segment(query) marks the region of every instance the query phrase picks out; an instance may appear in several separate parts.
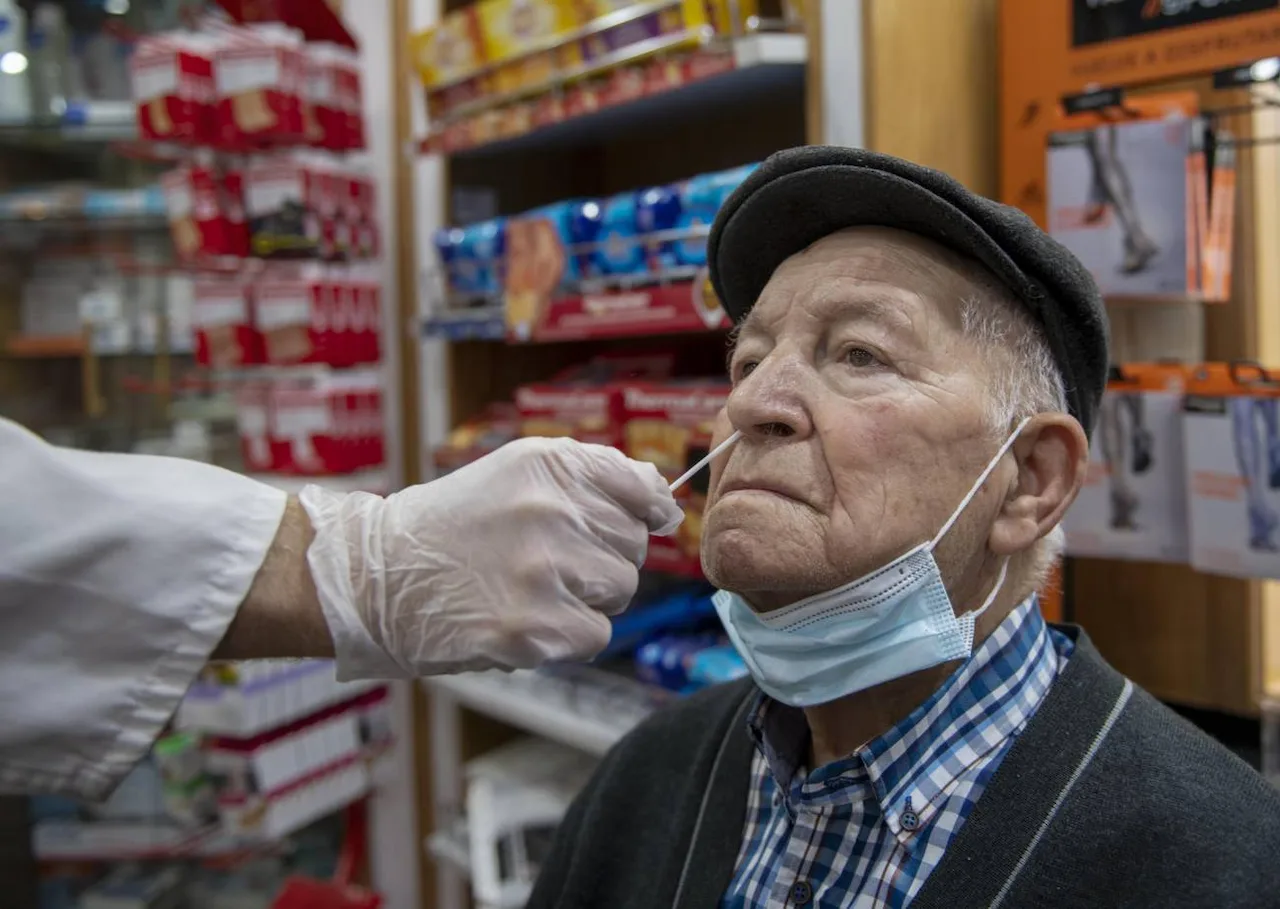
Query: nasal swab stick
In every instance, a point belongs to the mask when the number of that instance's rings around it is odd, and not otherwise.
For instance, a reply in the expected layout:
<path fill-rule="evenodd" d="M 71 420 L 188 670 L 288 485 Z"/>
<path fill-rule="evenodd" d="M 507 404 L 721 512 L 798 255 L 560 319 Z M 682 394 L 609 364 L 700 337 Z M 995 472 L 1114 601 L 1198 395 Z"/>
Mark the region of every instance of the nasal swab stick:
<path fill-rule="evenodd" d="M 676 491 L 691 479 L 715 458 L 727 449 L 741 437 L 741 431 L 736 431 L 718 445 L 676 480 L 670 484 L 669 489 L 672 493 Z"/>

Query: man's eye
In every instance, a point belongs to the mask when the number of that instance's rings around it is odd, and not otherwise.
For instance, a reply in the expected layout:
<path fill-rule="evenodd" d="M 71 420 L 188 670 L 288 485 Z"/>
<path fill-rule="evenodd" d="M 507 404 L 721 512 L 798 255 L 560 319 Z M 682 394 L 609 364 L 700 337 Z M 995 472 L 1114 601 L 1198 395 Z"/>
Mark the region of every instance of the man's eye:
<path fill-rule="evenodd" d="M 843 357 L 844 361 L 850 365 L 856 367 L 866 367 L 878 365 L 880 361 L 875 354 L 863 347 L 851 347 L 845 353 Z"/>
<path fill-rule="evenodd" d="M 746 378 L 758 365 L 758 361 L 750 360 L 745 360 L 737 364 L 735 381 L 740 381 Z"/>

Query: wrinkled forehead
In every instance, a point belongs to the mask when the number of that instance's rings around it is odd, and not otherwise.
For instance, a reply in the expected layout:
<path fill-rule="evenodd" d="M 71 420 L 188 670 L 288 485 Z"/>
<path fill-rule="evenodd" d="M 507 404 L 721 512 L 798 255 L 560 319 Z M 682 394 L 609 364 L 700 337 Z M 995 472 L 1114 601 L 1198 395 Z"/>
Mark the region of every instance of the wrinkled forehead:
<path fill-rule="evenodd" d="M 785 260 L 775 271 L 739 328 L 739 337 L 762 333 L 775 334 L 791 321 L 818 322 L 857 317 L 889 323 L 909 322 L 922 326 L 931 323 L 959 326 L 961 302 L 988 287 L 992 280 L 978 264 L 929 239 L 895 229 L 876 227 L 855 227 L 831 234 Z"/>

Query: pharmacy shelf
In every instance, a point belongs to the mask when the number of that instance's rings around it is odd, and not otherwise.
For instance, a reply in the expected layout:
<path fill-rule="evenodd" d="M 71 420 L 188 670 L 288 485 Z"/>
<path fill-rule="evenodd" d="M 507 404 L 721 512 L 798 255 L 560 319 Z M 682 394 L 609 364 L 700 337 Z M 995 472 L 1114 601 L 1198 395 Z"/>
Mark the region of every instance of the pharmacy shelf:
<path fill-rule="evenodd" d="M 5 339 L 3 352 L 7 357 L 19 359 L 59 359 L 78 358 L 84 355 L 86 346 L 85 339 L 82 335 L 49 336 L 12 335 Z"/>
<path fill-rule="evenodd" d="M 586 144 L 625 130 L 668 125 L 672 119 L 760 97 L 762 93 L 803 85 L 808 46 L 804 34 L 758 33 L 691 52 L 681 62 L 655 61 L 637 78 L 617 78 L 605 84 L 588 80 L 563 88 L 561 82 L 543 88 L 544 99 L 521 102 L 536 106 L 529 116 L 508 116 L 509 123 L 493 122 L 514 99 L 506 97 L 485 100 L 433 126 L 431 134 L 419 144 L 423 153 L 442 153 L 457 157 L 475 157 Z M 617 69 L 628 60 L 611 62 L 600 70 Z M 565 78 L 583 80 L 583 74 L 574 73 Z"/>
<path fill-rule="evenodd" d="M 470 709 L 531 733 L 598 756 L 603 755 L 654 710 L 671 699 L 670 693 L 590 667 L 576 667 L 565 675 L 540 671 L 486 672 L 436 678 L 424 682 Z"/>
<path fill-rule="evenodd" d="M 481 340 L 503 340 L 506 335 L 505 313 L 502 305 L 450 312 L 432 316 L 425 319 L 422 325 L 423 337 L 452 341 Z"/>
<path fill-rule="evenodd" d="M 32 829 L 32 850 L 36 859 L 42 861 L 117 862 L 188 858 L 210 859 L 268 852 L 274 844 L 247 840 L 229 834 L 215 825 L 193 829 L 157 822 L 135 821 L 126 822 L 49 820 L 38 822 Z"/>
<path fill-rule="evenodd" d="M 88 101 L 69 103 L 63 116 L 26 119 L 0 118 L 0 147 L 31 147 L 45 151 L 62 147 L 85 147 L 90 149 L 97 144 L 136 140 L 138 136 L 135 104 L 131 101 Z"/>

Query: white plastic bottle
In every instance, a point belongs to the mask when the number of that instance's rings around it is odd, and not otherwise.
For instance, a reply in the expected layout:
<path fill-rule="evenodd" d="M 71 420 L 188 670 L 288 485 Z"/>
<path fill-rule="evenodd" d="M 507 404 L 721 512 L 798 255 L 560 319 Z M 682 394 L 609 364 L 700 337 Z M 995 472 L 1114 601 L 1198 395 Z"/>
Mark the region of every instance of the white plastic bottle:
<path fill-rule="evenodd" d="M 27 26 L 25 11 L 16 0 L 0 0 L 0 123 L 24 123 L 30 120 L 32 111 L 29 81 L 29 61 L 26 42 Z"/>

